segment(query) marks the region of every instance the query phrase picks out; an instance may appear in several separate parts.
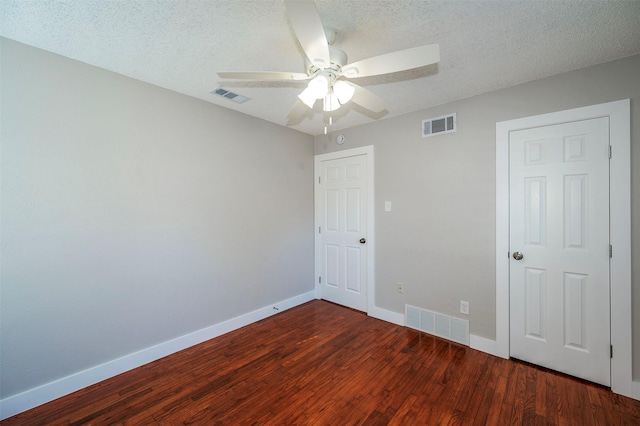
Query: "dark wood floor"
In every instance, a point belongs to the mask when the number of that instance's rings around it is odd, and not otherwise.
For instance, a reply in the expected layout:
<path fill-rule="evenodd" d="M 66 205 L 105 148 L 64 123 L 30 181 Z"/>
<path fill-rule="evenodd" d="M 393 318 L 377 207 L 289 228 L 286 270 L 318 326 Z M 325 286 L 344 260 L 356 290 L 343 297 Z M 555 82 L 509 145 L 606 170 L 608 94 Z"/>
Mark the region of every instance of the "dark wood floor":
<path fill-rule="evenodd" d="M 194 424 L 201 425 L 417 425 L 458 424 L 497 425 L 640 425 L 640 402 L 614 394 L 606 388 L 515 361 L 501 359 L 428 335 L 371 318 L 361 313 L 322 301 L 313 301 L 262 321 L 128 372 L 3 421 L 1 426 L 18 425 Z"/>

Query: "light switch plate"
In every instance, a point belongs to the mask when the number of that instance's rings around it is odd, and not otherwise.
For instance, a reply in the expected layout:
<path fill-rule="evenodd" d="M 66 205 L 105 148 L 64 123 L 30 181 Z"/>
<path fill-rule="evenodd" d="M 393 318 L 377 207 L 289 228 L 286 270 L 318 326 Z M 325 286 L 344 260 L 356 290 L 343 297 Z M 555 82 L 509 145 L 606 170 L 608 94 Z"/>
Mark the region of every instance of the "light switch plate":
<path fill-rule="evenodd" d="M 387 212 L 391 211 L 391 201 L 385 201 L 384 207 L 385 205 L 385 211 Z"/>

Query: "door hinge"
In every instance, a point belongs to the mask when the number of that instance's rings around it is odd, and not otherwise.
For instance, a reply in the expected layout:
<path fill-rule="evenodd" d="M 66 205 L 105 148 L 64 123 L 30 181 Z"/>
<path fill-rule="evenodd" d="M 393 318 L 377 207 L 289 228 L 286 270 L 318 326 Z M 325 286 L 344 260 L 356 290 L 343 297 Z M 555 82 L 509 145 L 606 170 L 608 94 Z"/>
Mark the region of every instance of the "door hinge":
<path fill-rule="evenodd" d="M 609 245 L 609 257 L 612 258 L 612 245 Z"/>
<path fill-rule="evenodd" d="M 321 227 L 319 227 L 319 230 L 318 232 L 320 235 L 321 231 Z"/>
<path fill-rule="evenodd" d="M 610 358 L 613 358 L 613 347 L 614 346 L 610 345 Z"/>
<path fill-rule="evenodd" d="M 318 180 L 319 185 L 321 182 L 321 178 L 319 175 Z"/>
<path fill-rule="evenodd" d="M 612 147 L 610 144 L 608 148 L 608 154 L 610 160 L 612 157 Z"/>
<path fill-rule="evenodd" d="M 319 276 L 319 282 L 321 285 L 321 276 Z"/>

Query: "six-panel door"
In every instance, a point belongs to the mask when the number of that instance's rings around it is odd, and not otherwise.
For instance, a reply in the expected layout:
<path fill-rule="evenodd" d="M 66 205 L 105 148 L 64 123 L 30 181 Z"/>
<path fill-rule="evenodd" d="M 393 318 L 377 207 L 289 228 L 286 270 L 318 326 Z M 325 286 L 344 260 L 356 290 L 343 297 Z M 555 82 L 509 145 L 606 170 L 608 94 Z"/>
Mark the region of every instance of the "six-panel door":
<path fill-rule="evenodd" d="M 322 215 L 320 232 L 321 292 L 321 298 L 363 311 L 367 311 L 366 282 L 367 261 L 366 238 L 367 200 L 366 195 L 367 175 L 366 171 L 367 159 L 365 155 L 325 161 L 321 163 L 320 183 L 318 187 L 321 194 L 320 198 Z"/>
<path fill-rule="evenodd" d="M 510 356 L 605 385 L 610 386 L 609 240 L 609 125 L 607 117 L 511 132 L 510 140 Z M 516 260 L 513 252 L 521 252 L 522 259 Z"/>

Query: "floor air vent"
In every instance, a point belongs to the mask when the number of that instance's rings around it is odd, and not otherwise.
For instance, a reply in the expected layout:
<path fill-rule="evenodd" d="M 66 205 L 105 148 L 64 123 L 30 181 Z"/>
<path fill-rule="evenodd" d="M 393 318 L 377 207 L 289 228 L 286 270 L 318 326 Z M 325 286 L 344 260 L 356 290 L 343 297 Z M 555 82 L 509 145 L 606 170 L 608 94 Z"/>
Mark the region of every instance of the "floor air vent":
<path fill-rule="evenodd" d="M 444 116 L 438 117 L 433 118 L 422 121 L 422 137 L 428 137 L 436 135 L 441 134 L 456 132 L 457 128 L 457 122 L 456 113 L 452 113 Z"/>
<path fill-rule="evenodd" d="M 405 326 L 440 337 L 468 346 L 469 344 L 469 321 L 460 319 L 424 309 L 409 305 L 405 305 Z"/>
<path fill-rule="evenodd" d="M 248 98 L 234 93 L 221 88 L 217 88 L 210 92 L 210 93 L 226 98 L 233 101 L 237 103 L 243 103 L 250 99 Z"/>

